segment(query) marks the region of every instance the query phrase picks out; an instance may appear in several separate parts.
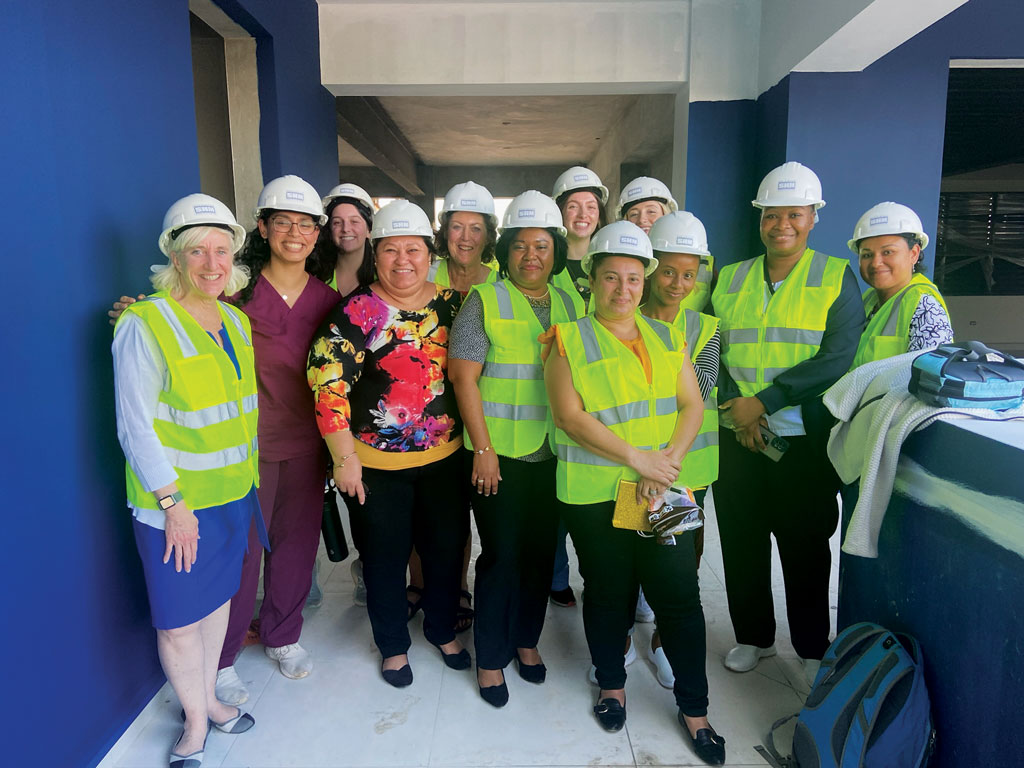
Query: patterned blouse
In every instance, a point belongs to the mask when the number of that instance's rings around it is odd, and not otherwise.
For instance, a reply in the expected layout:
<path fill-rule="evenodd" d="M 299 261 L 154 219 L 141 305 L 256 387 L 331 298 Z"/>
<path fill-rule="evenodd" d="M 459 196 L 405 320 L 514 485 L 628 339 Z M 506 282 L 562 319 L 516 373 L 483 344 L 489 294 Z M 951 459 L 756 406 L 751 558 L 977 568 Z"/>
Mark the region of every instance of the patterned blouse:
<path fill-rule="evenodd" d="M 449 331 L 462 299 L 456 291 L 440 288 L 427 306 L 419 310 L 402 310 L 387 303 L 368 287 L 358 288 L 331 312 L 314 337 L 308 359 L 307 378 L 314 395 L 317 423 L 323 435 L 349 429 L 356 440 L 376 450 L 391 453 L 419 452 L 443 446 L 461 436 L 462 425 L 453 390 L 446 375 Z"/>

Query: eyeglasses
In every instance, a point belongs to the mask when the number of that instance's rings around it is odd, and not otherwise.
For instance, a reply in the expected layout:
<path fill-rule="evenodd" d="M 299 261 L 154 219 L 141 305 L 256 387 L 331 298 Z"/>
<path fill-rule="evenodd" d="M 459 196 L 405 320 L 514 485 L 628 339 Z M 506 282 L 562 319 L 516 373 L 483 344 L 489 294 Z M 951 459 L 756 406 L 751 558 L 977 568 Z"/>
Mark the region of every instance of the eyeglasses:
<path fill-rule="evenodd" d="M 309 235 L 316 231 L 317 226 L 316 223 L 310 220 L 297 221 L 293 221 L 285 217 L 273 217 L 269 222 L 276 233 L 286 233 L 290 232 L 293 226 L 296 226 L 302 235 Z"/>

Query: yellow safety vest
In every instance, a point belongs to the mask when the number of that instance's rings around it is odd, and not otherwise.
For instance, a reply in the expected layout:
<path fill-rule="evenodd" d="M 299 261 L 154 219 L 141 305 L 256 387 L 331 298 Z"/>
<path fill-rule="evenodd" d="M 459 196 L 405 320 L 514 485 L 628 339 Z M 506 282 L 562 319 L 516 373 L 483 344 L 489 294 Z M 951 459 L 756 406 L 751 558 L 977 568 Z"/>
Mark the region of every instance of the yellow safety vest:
<path fill-rule="evenodd" d="M 553 428 L 545 385 L 538 338 L 544 331 L 528 301 L 511 281 L 503 280 L 496 283 L 472 286 L 483 302 L 484 326 L 490 345 L 478 384 L 483 402 L 483 410 L 492 446 L 499 455 L 515 458 L 533 453 L 541 447 L 546 436 L 553 435 Z M 576 292 L 568 292 L 551 285 L 551 324 L 574 321 L 584 315 L 582 300 Z M 464 435 L 465 446 L 469 449 L 473 447 L 467 431 Z"/>
<path fill-rule="evenodd" d="M 448 265 L 448 258 L 441 258 L 433 262 L 429 267 L 427 280 L 445 288 L 451 287 Z M 499 280 L 497 260 L 493 260 L 484 264 L 489 270 L 486 281 L 487 284 L 492 284 Z"/>
<path fill-rule="evenodd" d="M 221 505 L 244 497 L 258 481 L 257 390 L 249 319 L 237 308 L 218 301 L 221 318 L 236 354 L 241 374 L 240 379 L 228 355 L 167 292 L 159 292 L 126 308 L 125 313 L 139 316 L 152 333 L 168 367 L 168 380 L 159 397 L 152 426 L 178 476 L 177 486 L 191 510 Z M 159 509 L 154 494 L 143 486 L 129 464 L 125 463 L 128 503 L 137 508 Z"/>
<path fill-rule="evenodd" d="M 580 295 L 578 286 L 574 283 L 567 265 L 562 271 L 554 275 L 551 280 L 552 284 L 562 289 L 562 290 Z"/>
<path fill-rule="evenodd" d="M 717 385 L 705 400 L 702 425 L 690 449 L 684 458 L 680 473 L 680 481 L 686 488 L 702 488 L 717 480 L 719 467 L 718 456 L 719 434 L 718 430 Z M 673 324 L 683 332 L 692 362 L 713 336 L 719 325 L 718 318 L 683 307 L 679 312 Z"/>
<path fill-rule="evenodd" d="M 908 351 L 910 323 L 917 308 L 922 295 L 930 295 L 948 312 L 945 302 L 934 283 L 921 273 L 915 273 L 907 286 L 878 307 L 878 295 L 874 289 L 868 289 L 863 295 L 864 306 L 868 324 L 861 337 L 851 369 L 866 363 L 899 355 Z"/>
<path fill-rule="evenodd" d="M 711 284 L 714 266 L 714 256 L 700 256 L 700 264 L 694 286 L 690 293 L 680 302 L 680 309 L 691 309 L 701 313 L 706 306 L 711 296 Z M 694 354 L 691 349 L 691 357 Z"/>
<path fill-rule="evenodd" d="M 572 374 L 573 382 L 587 412 L 632 446 L 642 449 L 663 449 L 669 444 L 678 417 L 677 398 L 678 375 L 685 358 L 684 336 L 675 328 L 637 313 L 636 320 L 652 364 L 652 383 L 648 384 L 641 362 L 633 352 L 590 315 L 574 322 L 558 324 L 558 330 Z M 639 477 L 634 470 L 588 451 L 573 440 L 562 430 L 555 428 L 557 462 L 556 475 L 558 500 L 572 504 L 589 504 L 614 500 L 620 479 L 636 481 Z"/>
<path fill-rule="evenodd" d="M 765 301 L 764 255 L 723 267 L 712 300 L 721 325 L 722 362 L 744 396 L 753 396 L 771 385 L 777 376 L 797 364 L 814 356 L 820 348 L 829 309 L 840 293 L 848 261 L 807 249 L 774 295 Z"/>

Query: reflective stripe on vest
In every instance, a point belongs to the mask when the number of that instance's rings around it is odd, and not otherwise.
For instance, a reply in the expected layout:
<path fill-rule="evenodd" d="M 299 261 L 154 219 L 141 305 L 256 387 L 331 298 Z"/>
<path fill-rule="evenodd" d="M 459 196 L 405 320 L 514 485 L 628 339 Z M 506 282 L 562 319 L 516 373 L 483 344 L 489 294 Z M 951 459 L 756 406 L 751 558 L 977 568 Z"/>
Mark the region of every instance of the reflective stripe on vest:
<path fill-rule="evenodd" d="M 764 255 L 724 267 L 712 300 L 721 323 L 722 363 L 737 384 L 742 396 L 753 396 L 772 384 L 777 376 L 816 354 L 822 341 L 829 309 L 840 293 L 847 261 L 807 249 L 775 293 L 765 300 Z"/>
<path fill-rule="evenodd" d="M 583 402 L 585 410 L 623 440 L 644 450 L 666 448 L 677 422 L 676 394 L 678 375 L 684 359 L 684 334 L 664 323 L 636 314 L 636 321 L 652 365 L 652 383 L 648 384 L 642 364 L 633 351 L 617 339 L 591 315 L 572 323 L 560 323 L 558 328 L 575 387 Z M 571 439 L 563 430 L 555 429 L 556 453 L 559 459 L 556 470 L 557 496 L 565 503 L 586 504 L 614 500 L 619 479 L 636 480 L 637 476 L 633 470 L 590 452 Z"/>
<path fill-rule="evenodd" d="M 929 295 L 937 301 L 948 315 L 948 310 L 943 298 L 935 285 L 923 274 L 915 273 L 907 286 L 876 309 L 878 297 L 875 289 L 868 289 L 863 296 L 865 312 L 869 320 L 859 342 L 856 354 L 851 368 L 870 362 L 902 354 L 908 351 L 910 340 L 910 324 L 923 295 Z"/>
<path fill-rule="evenodd" d="M 718 478 L 718 426 L 717 389 L 716 385 L 704 401 L 703 419 L 700 429 L 682 463 L 679 481 L 688 488 L 698 488 L 705 487 Z M 695 360 L 718 328 L 719 319 L 690 309 L 684 309 L 677 315 L 674 325 L 684 332 L 691 361 Z"/>
<path fill-rule="evenodd" d="M 538 338 L 543 329 L 527 299 L 509 280 L 502 280 L 495 283 L 473 286 L 483 304 L 484 328 L 489 340 L 489 348 L 478 383 L 490 441 L 497 454 L 514 458 L 536 452 L 553 430 L 546 392 Z M 582 313 L 582 301 L 578 295 L 569 293 L 551 285 L 551 323 L 575 321 Z M 464 434 L 466 449 L 473 450 L 467 430 Z"/>
<path fill-rule="evenodd" d="M 178 487 L 190 509 L 201 509 L 219 505 L 244 497 L 258 481 L 258 443 L 257 436 L 258 404 L 250 328 L 247 318 L 236 308 L 219 302 L 222 322 L 236 354 L 241 374 L 240 379 L 227 354 L 175 300 L 161 292 L 131 306 L 126 312 L 138 316 L 151 331 L 168 368 L 167 387 L 160 394 L 155 410 L 153 429 L 164 448 L 166 458 L 176 471 Z M 144 486 L 126 462 L 126 479 L 129 504 L 139 508 L 158 509 L 154 494 Z"/>

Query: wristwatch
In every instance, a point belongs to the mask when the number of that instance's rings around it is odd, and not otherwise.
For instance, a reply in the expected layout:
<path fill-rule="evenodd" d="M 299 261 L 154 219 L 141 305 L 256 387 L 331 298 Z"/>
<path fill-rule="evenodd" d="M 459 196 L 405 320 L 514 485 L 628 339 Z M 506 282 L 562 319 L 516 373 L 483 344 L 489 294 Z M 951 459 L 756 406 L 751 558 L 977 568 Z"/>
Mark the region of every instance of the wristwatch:
<path fill-rule="evenodd" d="M 179 491 L 175 491 L 170 494 L 157 499 L 157 501 L 159 508 L 166 511 L 172 507 L 177 503 L 183 501 L 183 494 Z"/>

